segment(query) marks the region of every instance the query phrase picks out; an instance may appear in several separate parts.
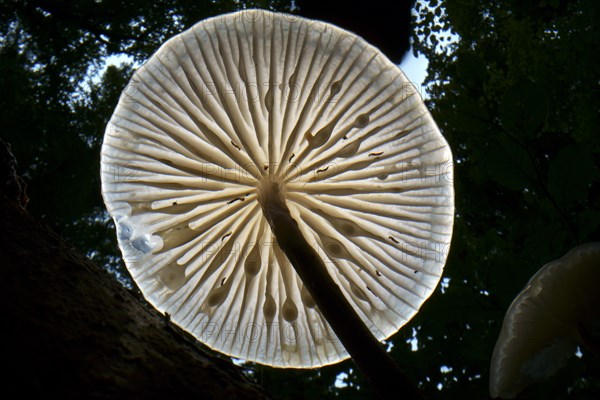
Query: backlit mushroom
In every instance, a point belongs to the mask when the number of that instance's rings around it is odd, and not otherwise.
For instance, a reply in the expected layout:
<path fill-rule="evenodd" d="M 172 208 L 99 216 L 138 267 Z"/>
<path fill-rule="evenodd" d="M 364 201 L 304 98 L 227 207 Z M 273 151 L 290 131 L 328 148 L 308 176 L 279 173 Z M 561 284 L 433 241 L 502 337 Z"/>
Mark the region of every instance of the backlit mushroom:
<path fill-rule="evenodd" d="M 117 226 L 118 239 L 128 270 L 148 301 L 208 346 L 232 356 L 277 367 L 309 368 L 335 363 L 349 357 L 312 295 L 291 264 L 291 250 L 279 246 L 271 228 L 275 220 L 292 221 L 290 226 L 277 226 L 279 242 L 286 237 L 290 244 L 309 243 L 316 268 L 341 289 L 342 296 L 378 341 L 389 337 L 415 315 L 440 280 L 450 241 L 453 222 L 452 154 L 418 93 L 397 66 L 359 37 L 329 24 L 271 12 L 247 11 L 207 19 L 165 43 L 133 76 L 108 124 L 102 149 L 102 181 L 105 203 Z M 299 258 L 311 252 L 298 250 Z"/>
<path fill-rule="evenodd" d="M 545 265 L 535 274 L 509 307 L 492 357 L 490 375 L 490 393 L 492 397 L 513 398 L 527 386 L 534 382 L 548 378 L 567 363 L 568 359 L 574 355 L 578 344 L 587 347 L 594 352 L 598 350 L 598 338 L 593 336 L 600 326 L 600 292 L 597 287 L 600 280 L 600 243 L 590 243 L 575 248 L 561 258 Z"/>

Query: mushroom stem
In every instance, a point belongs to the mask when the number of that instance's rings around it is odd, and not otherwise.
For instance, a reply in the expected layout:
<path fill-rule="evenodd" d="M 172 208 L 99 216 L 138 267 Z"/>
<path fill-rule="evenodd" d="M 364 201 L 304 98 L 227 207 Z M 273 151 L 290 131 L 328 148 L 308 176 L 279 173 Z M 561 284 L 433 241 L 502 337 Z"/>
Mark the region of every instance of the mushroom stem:
<path fill-rule="evenodd" d="M 305 239 L 300 230 L 297 223 L 292 217 L 285 201 L 279 184 L 266 178 L 259 186 L 259 200 L 264 214 L 273 232 L 279 246 L 291 263 L 326 319 L 358 367 L 370 382 L 375 392 L 382 398 L 391 398 L 420 399 L 424 398 L 418 389 L 408 378 L 386 351 L 383 346 L 373 335 L 352 307 L 346 300 L 341 290 L 329 274 L 321 258 Z"/>

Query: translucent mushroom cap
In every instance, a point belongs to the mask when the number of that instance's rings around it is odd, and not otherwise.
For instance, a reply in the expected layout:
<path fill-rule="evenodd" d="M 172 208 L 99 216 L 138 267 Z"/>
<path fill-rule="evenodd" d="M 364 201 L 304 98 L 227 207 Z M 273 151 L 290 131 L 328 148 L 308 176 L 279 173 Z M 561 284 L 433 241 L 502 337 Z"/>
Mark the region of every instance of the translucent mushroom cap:
<path fill-rule="evenodd" d="M 214 349 L 236 357 L 278 367 L 317 368 L 349 357 L 275 240 L 257 199 L 257 186 L 266 179 L 278 182 L 291 212 L 306 239 L 322 257 L 328 271 L 378 340 L 387 338 L 415 315 L 440 280 L 450 241 L 453 222 L 452 154 L 418 93 L 399 68 L 361 38 L 329 24 L 271 12 L 245 11 L 205 20 L 166 42 L 134 75 L 122 95 L 106 130 L 101 159 L 103 197 L 117 227 L 118 239 L 128 270 L 148 301 L 171 316 L 171 320 Z"/>
<path fill-rule="evenodd" d="M 549 377 L 566 364 L 567 360 L 575 354 L 576 346 L 581 343 L 580 329 L 596 329 L 600 324 L 600 292 L 597 287 L 600 280 L 600 243 L 590 243 L 575 248 L 561 258 L 545 265 L 535 274 L 515 299 L 507 311 L 500 334 L 493 353 L 490 371 L 490 393 L 491 397 L 513 398 L 529 384 Z"/>

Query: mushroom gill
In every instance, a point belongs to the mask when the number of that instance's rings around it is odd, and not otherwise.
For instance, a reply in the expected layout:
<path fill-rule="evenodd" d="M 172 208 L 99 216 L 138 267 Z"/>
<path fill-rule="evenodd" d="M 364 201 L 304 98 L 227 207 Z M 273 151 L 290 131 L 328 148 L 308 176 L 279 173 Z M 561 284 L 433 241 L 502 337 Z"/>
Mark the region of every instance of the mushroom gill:
<path fill-rule="evenodd" d="M 448 146 L 416 90 L 397 66 L 359 37 L 329 24 L 266 11 L 245 11 L 207 19 L 169 40 L 134 74 L 107 127 L 102 148 L 101 172 L 104 201 L 117 226 L 119 243 L 129 272 L 149 302 L 202 342 L 223 353 L 271 366 L 305 368 L 335 363 L 349 356 L 275 239 L 261 208 L 261 191 L 277 187 L 306 242 L 310 244 L 353 309 L 378 340 L 386 339 L 414 316 L 439 282 L 449 246 L 453 222 L 452 156 Z"/>

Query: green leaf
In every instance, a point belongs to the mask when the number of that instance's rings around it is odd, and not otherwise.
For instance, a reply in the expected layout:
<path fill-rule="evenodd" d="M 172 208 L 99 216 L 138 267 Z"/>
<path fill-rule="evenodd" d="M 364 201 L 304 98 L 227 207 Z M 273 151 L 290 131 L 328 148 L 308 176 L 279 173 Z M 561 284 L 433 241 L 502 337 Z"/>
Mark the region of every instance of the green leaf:
<path fill-rule="evenodd" d="M 595 165 L 592 154 L 589 148 L 584 145 L 572 145 L 561 150 L 558 154 L 551 162 L 549 168 L 548 182 L 549 190 L 558 202 L 564 206 L 570 206 L 578 202 L 583 202 L 586 200 L 588 191 L 593 181 L 599 178 L 599 172 Z"/>
<path fill-rule="evenodd" d="M 475 83 L 483 82 L 486 76 L 486 68 L 484 63 L 478 56 L 473 53 L 464 53 L 466 54 L 461 54 L 457 62 L 457 71 L 460 77 L 466 82 L 477 82 Z"/>
<path fill-rule="evenodd" d="M 469 132 L 482 132 L 488 129 L 490 124 L 488 114 L 480 105 L 476 99 L 469 97 L 459 97 L 452 100 L 452 102 L 444 103 L 439 105 L 440 111 L 445 114 L 444 117 L 448 123 L 456 130 Z"/>
<path fill-rule="evenodd" d="M 535 174 L 534 168 L 530 158 L 525 149 L 524 149 L 506 136 L 499 136 L 485 151 L 485 166 L 488 176 L 492 179 L 509 189 L 516 190 L 522 189 L 532 184 Z"/>
<path fill-rule="evenodd" d="M 547 96 L 543 87 L 527 79 L 522 79 L 515 84 L 505 93 L 500 106 L 500 119 L 503 126 L 506 130 L 519 136 L 526 138 L 531 138 L 536 136 L 538 130 L 545 121 L 548 111 L 548 107 Z"/>

